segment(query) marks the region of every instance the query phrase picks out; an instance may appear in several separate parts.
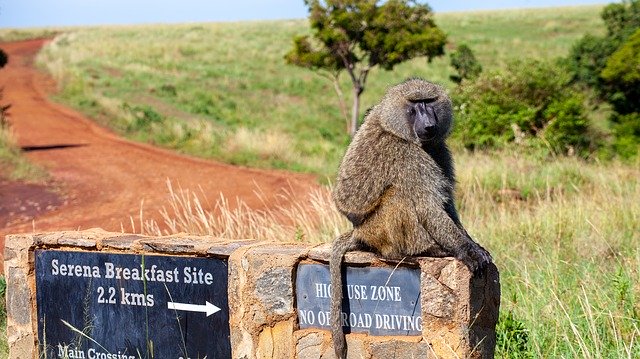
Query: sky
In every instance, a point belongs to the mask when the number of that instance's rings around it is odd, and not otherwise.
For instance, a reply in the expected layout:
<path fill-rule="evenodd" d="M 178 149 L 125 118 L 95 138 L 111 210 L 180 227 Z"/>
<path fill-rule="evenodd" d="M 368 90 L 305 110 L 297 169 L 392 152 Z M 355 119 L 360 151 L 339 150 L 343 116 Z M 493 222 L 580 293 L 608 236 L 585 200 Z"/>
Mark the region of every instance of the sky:
<path fill-rule="evenodd" d="M 18 28 L 60 26 L 158 23 L 210 22 L 223 21 L 256 20 L 307 18 L 307 11 L 303 0 L 0 0 L 0 28 Z M 541 7 L 607 3 L 612 1 L 600 0 L 465 0 L 431 0 L 426 2 L 437 12 L 533 7 Z"/>

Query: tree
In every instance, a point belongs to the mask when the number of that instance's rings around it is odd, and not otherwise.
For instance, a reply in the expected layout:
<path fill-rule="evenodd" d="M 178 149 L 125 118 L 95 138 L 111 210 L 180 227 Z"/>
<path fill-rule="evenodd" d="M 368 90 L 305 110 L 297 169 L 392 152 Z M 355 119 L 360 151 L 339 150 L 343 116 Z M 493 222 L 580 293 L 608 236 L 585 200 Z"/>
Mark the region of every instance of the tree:
<path fill-rule="evenodd" d="M 450 64 L 456 70 L 458 74 L 449 76 L 451 80 L 457 83 L 461 83 L 463 79 L 472 79 L 477 77 L 482 71 L 482 67 L 476 58 L 469 46 L 463 44 L 458 46 L 457 50 L 451 54 Z"/>
<path fill-rule="evenodd" d="M 640 112 L 640 27 L 636 32 L 619 48 L 607 59 L 606 64 L 600 75 L 604 82 L 609 96 L 609 101 L 617 112 L 623 114 L 627 114 L 633 112 Z"/>
<path fill-rule="evenodd" d="M 615 135 L 613 146 L 616 152 L 623 157 L 632 157 L 640 153 L 640 27 L 619 49 L 614 52 L 608 59 L 601 75 L 607 89 L 608 99 L 616 112 L 610 118 L 614 135 Z"/>
<path fill-rule="evenodd" d="M 574 80 L 594 88 L 598 94 L 606 99 L 608 91 L 601 76 L 603 70 L 607 64 L 607 60 L 640 26 L 640 0 L 626 0 L 621 3 L 613 3 L 606 6 L 601 13 L 601 17 L 607 29 L 606 35 L 601 37 L 587 34 L 573 46 L 568 59 L 568 65 L 573 74 Z"/>
<path fill-rule="evenodd" d="M 640 153 L 640 69 L 640 61 L 640 0 L 624 0 L 619 3 L 613 3 L 606 6 L 601 13 L 601 17 L 606 27 L 607 33 L 603 36 L 586 35 L 575 44 L 569 56 L 567 63 L 575 81 L 593 89 L 599 100 L 609 102 L 612 106 L 613 112 L 609 118 L 613 135 L 612 147 L 615 153 L 623 157 L 633 157 Z"/>
<path fill-rule="evenodd" d="M 360 96 L 365 88 L 367 77 L 371 69 L 377 66 L 389 71 L 398 64 L 415 57 L 426 56 L 429 60 L 444 53 L 446 36 L 434 23 L 430 7 L 413 0 L 304 0 L 310 12 L 309 18 L 314 37 L 300 36 L 294 38 L 294 48 L 284 56 L 288 63 L 318 71 L 333 81 L 345 114 L 342 97 L 338 82 L 339 76 L 343 71 L 347 72 L 352 84 L 353 104 L 347 130 L 353 136 L 357 129 L 359 116 Z"/>

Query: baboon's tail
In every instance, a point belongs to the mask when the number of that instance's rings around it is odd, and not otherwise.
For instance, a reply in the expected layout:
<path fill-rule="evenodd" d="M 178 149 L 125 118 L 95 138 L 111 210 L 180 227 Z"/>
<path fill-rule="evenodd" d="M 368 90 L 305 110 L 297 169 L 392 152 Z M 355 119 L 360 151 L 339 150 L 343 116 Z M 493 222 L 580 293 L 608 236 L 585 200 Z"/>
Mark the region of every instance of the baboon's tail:
<path fill-rule="evenodd" d="M 356 241 L 353 237 L 353 232 L 352 230 L 342 234 L 333 241 L 330 259 L 330 274 L 332 290 L 331 313 L 330 312 L 332 336 L 335 352 L 338 359 L 346 358 L 346 342 L 342 324 L 342 285 L 341 266 L 343 258 L 347 251 L 351 250 L 356 248 Z"/>

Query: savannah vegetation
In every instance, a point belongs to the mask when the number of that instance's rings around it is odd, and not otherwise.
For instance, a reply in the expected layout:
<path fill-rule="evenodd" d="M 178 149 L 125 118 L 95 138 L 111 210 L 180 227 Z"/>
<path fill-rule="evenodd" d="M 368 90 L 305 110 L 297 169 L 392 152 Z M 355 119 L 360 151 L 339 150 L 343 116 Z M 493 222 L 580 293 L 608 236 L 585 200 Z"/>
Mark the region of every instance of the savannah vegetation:
<path fill-rule="evenodd" d="M 57 37 L 40 55 L 39 62 L 60 84 L 59 100 L 80 109 L 100 122 L 133 139 L 149 142 L 183 152 L 236 164 L 316 173 L 323 178 L 332 178 L 349 138 L 333 84 L 314 72 L 286 63 L 283 57 L 291 49 L 293 37 L 313 34 L 306 20 L 172 25 L 146 25 L 122 27 L 96 27 L 67 32 Z M 546 59 L 568 54 L 572 44 L 589 29 L 599 35 L 605 32 L 597 7 L 577 7 L 561 11 L 548 9 L 436 14 L 435 23 L 447 34 L 451 50 L 464 43 L 470 47 L 485 70 L 499 69 L 514 58 Z M 455 88 L 449 77 L 453 73 L 448 53 L 429 62 L 423 57 L 404 62 L 387 71 L 379 67 L 372 68 L 361 101 L 363 110 L 371 107 L 388 86 L 410 76 L 420 76 Z M 342 75 L 340 82 L 346 101 L 350 101 L 351 80 Z"/>
<path fill-rule="evenodd" d="M 392 71 L 372 68 L 362 98 L 363 109 L 375 104 L 387 86 L 414 75 L 445 84 L 456 99 L 458 125 L 452 139 L 458 171 L 457 201 L 462 221 L 475 239 L 491 252 L 501 273 L 502 297 L 497 354 L 498 358 L 635 358 L 640 356 L 640 265 L 640 159 L 619 153 L 616 116 L 634 116 L 622 112 L 592 84 L 575 83 L 562 68 L 585 36 L 599 39 L 611 36 L 598 6 L 557 9 L 514 10 L 435 14 L 435 23 L 448 35 L 445 56 L 432 59 L 416 58 L 397 65 Z M 79 109 L 125 136 L 187 153 L 232 163 L 316 173 L 322 178 L 332 178 L 349 139 L 332 82 L 311 71 L 284 63 L 294 37 L 312 33 L 306 20 L 285 21 L 85 28 L 63 33 L 41 52 L 39 63 L 56 78 L 61 89 L 56 98 Z M 169 186 L 171 200 L 162 211 L 169 232 L 205 233 L 233 237 L 263 237 L 310 242 L 330 241 L 349 224 L 334 211 L 327 191 L 312 193 L 310 203 L 269 213 L 257 212 L 220 197 L 217 212 L 208 214 L 200 205 L 207 195 Z M 483 71 L 461 79 L 459 69 L 452 67 L 450 55 L 463 45 L 469 47 Z M 483 125 L 473 123 L 489 100 L 495 121 L 496 132 L 482 134 Z M 155 234 L 168 233 L 143 218 L 131 220 L 132 230 Z M 631 34 L 611 53 L 635 51 L 635 38 Z M 555 130 L 548 122 L 558 118 L 572 119 Z M 612 76 L 595 74 L 598 82 L 621 74 L 612 70 Z M 350 80 L 342 76 L 339 88 L 350 89 Z M 623 144 L 638 145 L 632 131 Z M 611 68 L 621 68 L 626 62 L 611 60 Z M 523 76 L 522 67 L 533 76 Z M 618 92 L 628 95 L 624 86 Z"/>

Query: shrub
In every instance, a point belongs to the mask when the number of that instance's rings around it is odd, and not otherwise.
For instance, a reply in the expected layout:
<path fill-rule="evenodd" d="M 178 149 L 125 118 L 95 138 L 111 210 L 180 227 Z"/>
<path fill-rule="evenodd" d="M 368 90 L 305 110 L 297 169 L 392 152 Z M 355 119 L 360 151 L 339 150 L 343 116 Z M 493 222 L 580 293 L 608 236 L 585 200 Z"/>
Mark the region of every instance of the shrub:
<path fill-rule="evenodd" d="M 604 83 L 603 87 L 606 91 L 608 101 L 612 106 L 615 112 L 610 117 L 612 131 L 614 136 L 612 147 L 613 151 L 623 158 L 630 158 L 639 154 L 640 140 L 640 28 L 606 60 L 606 65 L 600 74 Z"/>
<path fill-rule="evenodd" d="M 571 96 L 552 102 L 543 114 L 543 118 L 548 121 L 546 127 L 543 132 L 543 137 L 553 149 L 557 153 L 567 152 L 571 153 L 576 149 L 589 149 L 594 140 L 584 134 L 590 133 L 589 122 L 584 112 L 583 97 L 577 93 Z"/>
<path fill-rule="evenodd" d="M 608 56 L 616 50 L 616 43 L 608 41 L 604 38 L 587 34 L 575 44 L 573 46 L 567 62 L 567 67 L 572 74 L 575 81 L 598 90 L 602 87 L 602 81 L 599 75 L 603 68 L 605 67 Z"/>
<path fill-rule="evenodd" d="M 611 40 L 616 40 L 620 43 L 630 36 L 636 29 L 640 27 L 640 0 L 626 0 L 621 3 L 613 3 L 606 6 L 602 11 L 601 16 L 607 28 L 607 37 Z"/>
<path fill-rule="evenodd" d="M 472 79 L 477 77 L 482 71 L 482 67 L 476 58 L 471 48 L 464 44 L 458 46 L 457 50 L 451 54 L 451 58 L 450 62 L 452 67 L 457 71 L 457 75 L 451 75 L 450 78 L 453 82 L 460 83 L 464 79 Z"/>
<path fill-rule="evenodd" d="M 606 95 L 606 90 L 603 85 L 600 75 L 607 64 L 607 60 L 626 40 L 630 36 L 640 27 L 640 0 L 632 0 L 607 5 L 602 11 L 601 16 L 607 29 L 607 33 L 604 37 L 599 37 L 588 34 L 586 35 L 574 45 L 567 60 L 571 72 L 575 80 L 593 87 L 601 94 Z"/>
<path fill-rule="evenodd" d="M 575 152 L 585 155 L 595 143 L 584 108 L 582 95 L 569 85 L 570 77 L 564 68 L 554 63 L 535 61 L 509 63 L 504 71 L 483 73 L 476 80 L 463 83 L 453 96 L 457 111 L 457 123 L 454 130 L 454 137 L 460 140 L 468 148 L 498 147 L 511 142 L 520 143 L 535 141 L 546 143 L 554 152 Z"/>
<path fill-rule="evenodd" d="M 611 117 L 613 133 L 615 137 L 612 145 L 614 152 L 623 158 L 631 158 L 639 154 L 640 154 L 640 113 L 635 112 L 633 113 L 623 115 L 614 113 Z"/>
<path fill-rule="evenodd" d="M 601 76 L 605 83 L 609 101 L 617 112 L 624 114 L 635 112 L 640 112 L 640 27 L 628 40 L 607 59 L 606 65 L 602 71 Z"/>

